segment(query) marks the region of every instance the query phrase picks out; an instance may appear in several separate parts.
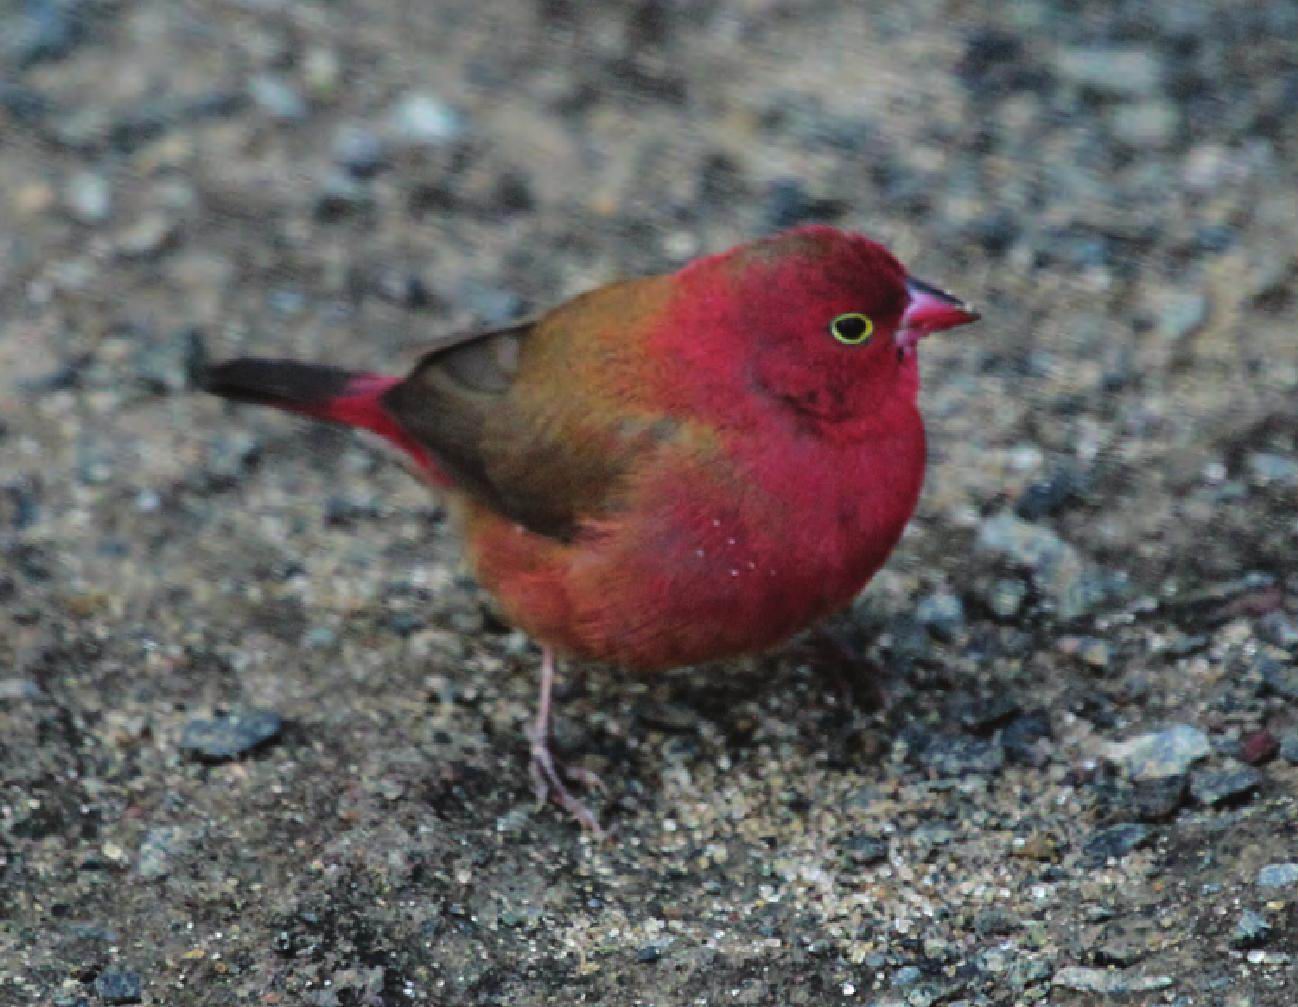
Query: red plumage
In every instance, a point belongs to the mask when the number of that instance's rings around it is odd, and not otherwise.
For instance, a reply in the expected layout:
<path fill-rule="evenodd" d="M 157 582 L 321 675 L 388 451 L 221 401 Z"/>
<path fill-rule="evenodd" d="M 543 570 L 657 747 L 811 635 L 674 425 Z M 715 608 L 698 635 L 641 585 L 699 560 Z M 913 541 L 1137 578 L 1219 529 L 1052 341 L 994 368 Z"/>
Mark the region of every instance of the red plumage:
<path fill-rule="evenodd" d="M 481 582 L 498 598 L 507 615 L 549 649 L 647 671 L 764 649 L 849 602 L 884 562 L 914 511 L 926 462 L 915 344 L 927 333 L 976 319 L 964 303 L 912 278 L 885 248 L 862 236 L 818 226 L 803 228 L 694 262 L 676 274 L 610 285 L 575 299 L 528 325 L 444 341 L 404 380 L 277 361 L 236 361 L 211 370 L 211 391 L 365 429 L 396 443 L 462 513 L 467 554 Z M 533 752 L 540 777 L 586 824 L 594 823 L 555 776 L 539 725 Z M 543 684 L 543 716 L 548 710 L 548 676 Z"/>

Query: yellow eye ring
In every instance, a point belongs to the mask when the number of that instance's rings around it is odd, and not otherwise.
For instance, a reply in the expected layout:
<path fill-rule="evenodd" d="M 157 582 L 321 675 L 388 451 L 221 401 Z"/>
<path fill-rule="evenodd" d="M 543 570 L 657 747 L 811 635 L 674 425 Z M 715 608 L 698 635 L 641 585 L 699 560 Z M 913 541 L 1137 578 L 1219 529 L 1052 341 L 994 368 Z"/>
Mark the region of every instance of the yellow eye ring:
<path fill-rule="evenodd" d="M 874 331 L 874 322 L 867 316 L 860 313 L 845 313 L 834 318 L 830 324 L 830 331 L 834 338 L 841 343 L 852 346 L 861 345 L 869 341 Z"/>

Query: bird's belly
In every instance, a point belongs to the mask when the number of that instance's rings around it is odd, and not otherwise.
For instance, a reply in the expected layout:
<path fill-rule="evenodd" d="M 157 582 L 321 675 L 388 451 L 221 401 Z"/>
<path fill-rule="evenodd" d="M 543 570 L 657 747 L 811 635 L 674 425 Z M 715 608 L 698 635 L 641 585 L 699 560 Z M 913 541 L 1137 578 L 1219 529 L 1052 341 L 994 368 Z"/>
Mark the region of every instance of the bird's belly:
<path fill-rule="evenodd" d="M 784 520 L 755 521 L 750 514 L 732 522 L 722 518 L 645 539 L 602 571 L 596 592 L 581 591 L 591 602 L 579 620 L 591 631 L 583 635 L 586 655 L 645 670 L 699 663 L 767 649 L 823 617 L 848 605 L 884 562 L 902 532 L 911 510 L 881 517 L 846 506 L 830 519 L 794 527 Z"/>
<path fill-rule="evenodd" d="M 499 600 L 509 618 L 539 641 L 571 655 L 648 671 L 720 659 L 770 648 L 813 622 L 847 605 L 886 560 L 913 511 L 922 475 L 922 455 L 916 474 L 885 468 L 893 478 L 863 485 L 848 478 L 792 481 L 786 494 L 766 492 L 742 494 L 704 479 L 674 479 L 669 491 L 641 498 L 645 505 L 571 543 L 555 543 L 480 511 L 468 523 L 469 549 L 478 578 Z"/>

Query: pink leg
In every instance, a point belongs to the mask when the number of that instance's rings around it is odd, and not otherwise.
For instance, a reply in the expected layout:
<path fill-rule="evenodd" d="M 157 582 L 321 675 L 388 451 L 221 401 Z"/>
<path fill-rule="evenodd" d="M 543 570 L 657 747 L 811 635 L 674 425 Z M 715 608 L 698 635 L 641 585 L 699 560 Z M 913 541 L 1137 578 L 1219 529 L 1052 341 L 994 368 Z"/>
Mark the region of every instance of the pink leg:
<path fill-rule="evenodd" d="M 540 687 L 536 720 L 529 732 L 531 744 L 531 757 L 530 772 L 539 805 L 551 797 L 597 838 L 603 838 L 604 833 L 592 812 L 572 795 L 562 781 L 548 744 L 551 696 L 555 673 L 554 655 L 550 648 L 544 646 L 542 654 Z M 598 778 L 586 770 L 568 773 L 574 778 L 599 785 Z"/>

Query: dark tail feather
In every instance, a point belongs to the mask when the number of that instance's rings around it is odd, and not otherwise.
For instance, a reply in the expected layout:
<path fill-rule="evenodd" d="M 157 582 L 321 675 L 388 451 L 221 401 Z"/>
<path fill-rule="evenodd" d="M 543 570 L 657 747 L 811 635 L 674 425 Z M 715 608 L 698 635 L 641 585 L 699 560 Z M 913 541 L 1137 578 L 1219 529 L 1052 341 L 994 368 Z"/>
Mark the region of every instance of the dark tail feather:
<path fill-rule="evenodd" d="M 231 400 L 300 411 L 323 405 L 347 393 L 349 384 L 362 375 L 331 366 L 306 364 L 285 360 L 242 358 L 206 368 L 201 380 L 203 390 Z"/>
<path fill-rule="evenodd" d="M 235 401 L 263 405 L 376 433 L 405 451 L 431 473 L 436 469 L 426 450 L 396 422 L 383 406 L 382 397 L 403 379 L 377 374 L 347 371 L 339 368 L 284 360 L 242 358 L 207 368 L 201 377 L 200 386 L 207 392 Z"/>

